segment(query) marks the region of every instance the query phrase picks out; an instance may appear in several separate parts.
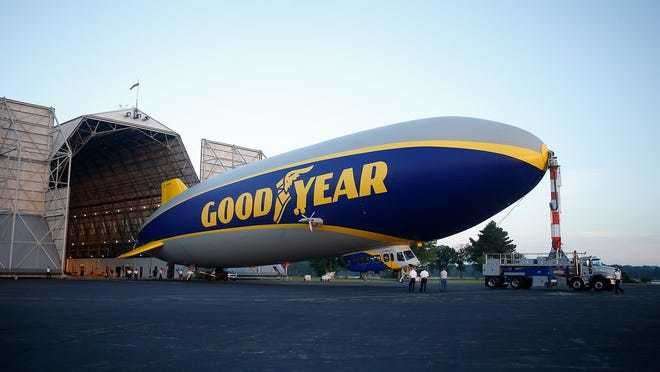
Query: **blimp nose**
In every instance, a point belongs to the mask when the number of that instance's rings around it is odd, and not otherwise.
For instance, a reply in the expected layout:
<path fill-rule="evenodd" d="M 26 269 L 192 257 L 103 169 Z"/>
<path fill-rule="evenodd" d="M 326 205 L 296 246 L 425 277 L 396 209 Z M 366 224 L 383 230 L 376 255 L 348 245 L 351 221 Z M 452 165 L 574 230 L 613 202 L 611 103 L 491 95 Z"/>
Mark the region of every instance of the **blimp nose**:
<path fill-rule="evenodd" d="M 551 152 L 545 144 L 540 143 L 537 148 L 498 144 L 481 152 L 473 152 L 470 156 L 464 154 L 463 181 L 454 181 L 455 185 L 448 188 L 455 200 L 447 202 L 457 210 L 465 210 L 463 225 L 458 227 L 458 232 L 488 218 L 507 207 L 522 197 L 533 189 L 543 177 L 548 168 L 548 163 Z"/>
<path fill-rule="evenodd" d="M 433 217 L 415 221 L 411 224 L 398 222 L 398 236 L 411 237 L 416 240 L 425 241 L 445 237 L 467 229 L 491 217 L 509 206 L 532 190 L 543 177 L 548 167 L 549 150 L 540 140 L 512 127 L 505 127 L 496 134 L 509 136 L 495 143 L 492 138 L 467 141 L 443 142 L 436 149 L 418 150 L 424 152 L 416 157 L 416 162 L 408 167 L 417 171 L 419 176 L 406 179 L 406 190 L 416 190 L 411 194 L 406 194 L 406 202 L 399 203 L 409 215 L 432 215 Z M 393 164 L 393 180 L 396 171 Z"/>
<path fill-rule="evenodd" d="M 537 152 L 530 149 L 525 148 L 518 150 L 517 158 L 522 161 L 534 166 L 543 172 L 547 170 L 548 165 L 548 161 L 551 152 L 545 144 L 542 144 Z"/>
<path fill-rule="evenodd" d="M 477 150 L 500 155 L 515 159 L 521 162 L 532 166 L 541 172 L 545 172 L 547 169 L 549 156 L 551 152 L 545 144 L 540 144 L 537 149 L 505 144 L 481 143 L 469 143 L 461 148 Z"/>

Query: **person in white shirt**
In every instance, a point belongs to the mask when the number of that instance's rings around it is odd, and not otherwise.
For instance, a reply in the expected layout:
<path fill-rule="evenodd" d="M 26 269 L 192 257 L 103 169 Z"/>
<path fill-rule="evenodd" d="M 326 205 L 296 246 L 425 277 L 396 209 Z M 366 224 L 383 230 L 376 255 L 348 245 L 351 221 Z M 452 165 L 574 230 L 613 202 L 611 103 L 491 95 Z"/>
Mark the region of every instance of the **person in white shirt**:
<path fill-rule="evenodd" d="M 427 285 L 427 281 L 429 276 L 429 272 L 425 269 L 423 269 L 420 273 L 419 275 L 421 279 L 420 289 L 420 293 L 422 292 L 426 292 Z"/>
<path fill-rule="evenodd" d="M 443 268 L 440 273 L 441 285 L 441 289 L 444 291 L 446 291 L 447 287 L 447 280 L 448 274 L 447 276 L 447 271 Z"/>
<path fill-rule="evenodd" d="M 621 287 L 622 275 L 621 270 L 618 268 L 616 268 L 615 271 L 615 289 L 614 293 L 615 295 L 619 293 L 620 291 L 623 295 L 624 291 Z"/>
<path fill-rule="evenodd" d="M 410 282 L 409 280 L 409 292 L 414 292 L 415 290 L 415 283 L 417 279 L 417 273 L 415 269 L 414 268 L 410 268 L 412 269 L 409 271 Z"/>

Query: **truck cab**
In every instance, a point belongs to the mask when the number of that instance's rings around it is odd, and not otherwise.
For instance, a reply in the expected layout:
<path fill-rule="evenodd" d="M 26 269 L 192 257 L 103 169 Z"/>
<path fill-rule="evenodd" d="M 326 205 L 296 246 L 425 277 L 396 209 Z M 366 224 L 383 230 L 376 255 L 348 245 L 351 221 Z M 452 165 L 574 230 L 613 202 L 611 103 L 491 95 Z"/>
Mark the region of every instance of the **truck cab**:
<path fill-rule="evenodd" d="M 577 290 L 592 288 L 597 291 L 611 289 L 615 282 L 615 269 L 602 263 L 599 257 L 593 256 L 588 256 L 576 257 L 574 256 L 572 264 L 569 268 L 568 284 L 572 289 Z"/>

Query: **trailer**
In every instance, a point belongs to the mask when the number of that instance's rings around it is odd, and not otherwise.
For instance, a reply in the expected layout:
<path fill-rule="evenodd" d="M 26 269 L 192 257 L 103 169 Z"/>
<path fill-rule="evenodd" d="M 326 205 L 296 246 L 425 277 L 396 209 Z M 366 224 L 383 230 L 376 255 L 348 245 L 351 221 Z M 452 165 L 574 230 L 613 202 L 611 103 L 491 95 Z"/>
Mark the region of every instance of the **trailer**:
<path fill-rule="evenodd" d="M 593 289 L 597 291 L 612 289 L 615 282 L 615 272 L 614 268 L 603 264 L 599 258 L 594 256 L 588 256 L 584 253 L 574 252 L 572 259 L 564 255 L 548 255 L 513 253 L 498 254 L 486 254 L 483 266 L 483 271 L 486 288 L 503 288 L 510 287 L 516 289 L 528 289 L 532 287 L 540 287 L 551 288 L 564 283 L 569 287 L 575 290 Z"/>

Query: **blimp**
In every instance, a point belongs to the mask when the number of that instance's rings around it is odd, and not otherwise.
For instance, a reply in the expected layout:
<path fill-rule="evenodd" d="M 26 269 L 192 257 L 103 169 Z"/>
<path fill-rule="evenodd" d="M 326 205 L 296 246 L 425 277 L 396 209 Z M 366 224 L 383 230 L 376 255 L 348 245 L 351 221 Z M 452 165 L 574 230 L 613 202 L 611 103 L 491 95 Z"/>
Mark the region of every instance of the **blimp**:
<path fill-rule="evenodd" d="M 498 122 L 466 117 L 437 117 L 399 123 L 356 133 L 302 148 L 237 168 L 188 188 L 178 178 L 162 183 L 162 205 L 144 223 L 138 236 L 136 247 L 119 257 L 130 257 L 149 253 L 169 262 L 206 267 L 238 267 L 297 261 L 315 257 L 335 256 L 443 238 L 473 227 L 509 206 L 532 190 L 545 175 L 549 153 L 547 146 L 534 135 L 522 129 Z"/>

